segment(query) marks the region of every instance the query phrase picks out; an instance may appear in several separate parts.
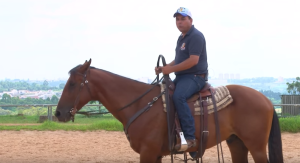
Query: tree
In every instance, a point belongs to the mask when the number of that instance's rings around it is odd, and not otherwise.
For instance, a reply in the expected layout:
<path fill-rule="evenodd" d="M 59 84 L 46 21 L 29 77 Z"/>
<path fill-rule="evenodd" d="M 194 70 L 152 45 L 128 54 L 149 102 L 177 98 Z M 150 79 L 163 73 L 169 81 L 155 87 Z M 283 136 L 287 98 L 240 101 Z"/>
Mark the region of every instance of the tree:
<path fill-rule="evenodd" d="M 48 81 L 45 80 L 43 83 L 43 86 L 46 87 L 48 86 Z"/>
<path fill-rule="evenodd" d="M 2 102 L 7 103 L 11 103 L 11 96 L 5 93 L 6 94 L 3 94 L 2 98 Z"/>
<path fill-rule="evenodd" d="M 51 87 L 49 82 L 45 80 L 46 81 L 34 83 L 30 83 L 26 81 L 14 81 L 6 80 L 4 81 L 0 81 L 0 92 L 7 91 L 9 91 L 13 89 L 20 90 L 31 90 L 29 91 L 38 90 L 42 90 L 57 89 L 57 87 L 55 86 Z M 63 83 L 63 81 L 60 81 L 60 83 Z"/>
<path fill-rule="evenodd" d="M 28 97 L 24 99 L 24 104 L 33 104 L 33 100 L 35 99 Z"/>
<path fill-rule="evenodd" d="M 281 100 L 281 93 L 279 92 L 274 92 L 270 90 L 262 90 L 258 91 L 260 92 L 265 95 L 265 96 L 269 98 L 273 98 L 275 100 Z"/>
<path fill-rule="evenodd" d="M 10 115 L 12 112 L 9 110 L 7 110 L 0 108 L 0 115 Z"/>
<path fill-rule="evenodd" d="M 57 104 L 59 99 L 58 98 L 57 96 L 53 95 L 51 99 L 51 101 L 53 104 Z"/>
<path fill-rule="evenodd" d="M 11 99 L 11 103 L 14 104 L 18 104 L 20 100 L 19 97 L 12 97 Z"/>
<path fill-rule="evenodd" d="M 89 101 L 89 104 L 98 104 L 98 101 Z M 100 105 L 100 102 L 99 103 Z"/>
<path fill-rule="evenodd" d="M 62 89 L 64 89 L 65 85 L 65 83 L 61 83 L 60 85 L 59 83 L 59 88 Z"/>
<path fill-rule="evenodd" d="M 291 83 L 288 82 L 286 83 L 288 87 L 287 88 L 288 93 L 290 94 L 297 95 L 295 94 L 300 94 L 300 77 L 296 77 L 296 81 L 294 81 Z"/>

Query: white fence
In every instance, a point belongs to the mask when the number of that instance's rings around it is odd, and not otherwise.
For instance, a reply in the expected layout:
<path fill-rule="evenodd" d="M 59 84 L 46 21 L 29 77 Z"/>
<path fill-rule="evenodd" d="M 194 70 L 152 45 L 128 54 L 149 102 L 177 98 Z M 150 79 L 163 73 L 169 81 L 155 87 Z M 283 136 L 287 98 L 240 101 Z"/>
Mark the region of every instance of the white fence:
<path fill-rule="evenodd" d="M 34 104 L 30 105 L 0 105 L 0 107 L 47 107 L 48 109 L 48 114 L 47 112 L 48 120 L 52 121 L 52 108 L 53 106 L 57 106 L 57 104 Z M 299 107 L 298 109 L 300 109 L 300 105 L 300 104 L 273 104 L 273 106 L 292 106 Z M 100 107 L 104 105 L 101 104 L 88 104 L 84 106 L 98 106 Z M 103 114 L 110 113 L 108 112 L 104 113 L 101 114 Z"/>
<path fill-rule="evenodd" d="M 47 107 L 48 109 L 48 114 L 47 112 L 48 120 L 52 121 L 52 108 L 53 106 L 57 106 L 57 104 L 33 104 L 29 105 L 0 105 L 0 107 Z M 98 106 L 100 107 L 104 105 L 101 104 L 88 104 L 84 106 Z"/>

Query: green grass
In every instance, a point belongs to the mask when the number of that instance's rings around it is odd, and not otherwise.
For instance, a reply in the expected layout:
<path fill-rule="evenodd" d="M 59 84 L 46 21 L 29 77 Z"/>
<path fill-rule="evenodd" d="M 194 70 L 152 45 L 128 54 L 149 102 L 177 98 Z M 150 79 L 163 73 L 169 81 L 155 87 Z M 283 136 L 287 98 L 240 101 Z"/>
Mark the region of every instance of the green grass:
<path fill-rule="evenodd" d="M 123 131 L 123 125 L 111 115 L 99 116 L 93 116 L 89 118 L 85 116 L 81 115 L 77 115 L 76 114 L 74 123 L 72 122 L 62 123 L 56 122 L 46 121 L 43 123 L 38 123 L 39 117 L 40 116 L 21 116 L 12 115 L 8 116 L 0 116 L 0 126 L 0 130 L 17 130 L 15 131 L 24 130 L 34 130 L 43 131 L 48 130 L 52 131 L 56 130 L 77 131 L 93 131 L 97 130 L 118 131 Z M 38 124 L 36 125 L 25 125 L 29 123 L 32 124 Z M 10 124 L 10 126 L 1 125 L 2 124 Z M 23 125 L 13 125 L 11 124 L 25 124 Z"/>
<path fill-rule="evenodd" d="M 20 124 L 25 123 L 38 123 L 39 119 L 39 116 L 30 116 L 26 115 L 24 116 L 10 115 L 6 115 L 4 116 L 0 116 L 0 124 L 3 123 L 12 123 L 10 124 L 16 123 Z M 111 115 L 101 116 L 93 116 L 89 118 L 85 116 L 81 115 L 76 115 L 75 118 L 75 120 L 73 124 L 91 124 L 95 122 L 99 121 L 99 119 L 114 119 Z M 71 123 L 70 121 L 69 123 Z"/>
<path fill-rule="evenodd" d="M 111 116 L 92 117 L 88 118 L 79 114 L 78 116 L 75 116 L 75 122 L 62 123 L 54 122 L 47 121 L 43 123 L 37 123 L 38 119 L 38 116 L 0 116 L 0 124 L 11 123 L 9 124 L 19 123 L 17 124 L 28 123 L 38 124 L 40 125 L 28 126 L 30 125 L 8 126 L 0 125 L 0 130 L 36 130 L 41 131 L 48 130 L 52 131 L 56 130 L 77 131 L 93 131 L 97 130 L 118 131 L 123 131 L 123 125 L 117 120 Z M 298 117 L 279 118 L 280 126 L 282 132 L 291 132 L 293 133 L 300 132 L 300 116 L 296 116 Z"/>
<path fill-rule="evenodd" d="M 280 126 L 282 132 L 291 132 L 293 133 L 300 132 L 300 116 L 296 116 L 298 117 L 281 118 L 279 118 Z"/>
<path fill-rule="evenodd" d="M 100 120 L 113 120 L 111 119 L 115 120 L 115 118 L 114 117 L 110 115 L 103 116 L 99 117 L 101 116 L 93 116 L 89 118 L 85 116 L 81 115 L 76 115 L 75 118 L 74 122 L 70 122 L 68 123 L 79 124 L 92 124 Z"/>
<path fill-rule="evenodd" d="M 104 118 L 89 124 L 81 124 L 65 123 L 61 123 L 49 121 L 46 121 L 40 125 L 29 126 L 29 125 L 9 126 L 1 126 L 0 124 L 0 130 L 13 130 L 17 131 L 22 130 L 34 130 L 43 131 L 47 130 L 50 131 L 58 130 L 73 131 L 93 131 L 98 130 L 117 131 L 123 131 L 123 126 L 118 120 L 110 118 Z"/>
<path fill-rule="evenodd" d="M 39 117 L 37 116 L 23 116 L 11 115 L 7 115 L 5 116 L 0 116 L 0 123 L 37 123 L 39 119 Z"/>

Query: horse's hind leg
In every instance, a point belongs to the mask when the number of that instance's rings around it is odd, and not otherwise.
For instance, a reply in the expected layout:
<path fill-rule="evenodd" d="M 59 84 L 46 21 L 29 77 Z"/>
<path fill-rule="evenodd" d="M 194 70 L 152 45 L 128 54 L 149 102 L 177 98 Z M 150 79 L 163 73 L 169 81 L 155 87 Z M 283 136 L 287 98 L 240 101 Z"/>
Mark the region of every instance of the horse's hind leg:
<path fill-rule="evenodd" d="M 267 157 L 266 148 L 260 148 L 262 149 L 257 149 L 251 150 L 250 148 L 250 152 L 255 162 L 256 163 L 267 163 L 269 162 Z"/>
<path fill-rule="evenodd" d="M 267 145 L 267 138 L 266 140 L 262 140 L 264 139 L 260 137 L 265 135 L 260 134 L 262 135 L 257 135 L 250 137 L 243 138 L 245 137 L 240 138 L 245 141 L 244 142 L 244 143 L 246 147 L 247 147 L 251 154 L 255 163 L 268 163 L 267 153 L 266 149 Z"/>
<path fill-rule="evenodd" d="M 226 141 L 231 153 L 232 161 L 234 163 L 248 163 L 248 151 L 247 147 L 246 147 L 241 139 L 240 139 L 235 135 L 231 135 Z"/>
<path fill-rule="evenodd" d="M 242 139 L 246 147 L 250 152 L 252 156 L 255 163 L 268 163 L 267 151 L 266 150 L 267 145 L 268 141 L 267 132 L 259 134 L 251 134 L 240 136 L 241 141 Z M 254 133 L 253 131 L 252 133 Z"/>

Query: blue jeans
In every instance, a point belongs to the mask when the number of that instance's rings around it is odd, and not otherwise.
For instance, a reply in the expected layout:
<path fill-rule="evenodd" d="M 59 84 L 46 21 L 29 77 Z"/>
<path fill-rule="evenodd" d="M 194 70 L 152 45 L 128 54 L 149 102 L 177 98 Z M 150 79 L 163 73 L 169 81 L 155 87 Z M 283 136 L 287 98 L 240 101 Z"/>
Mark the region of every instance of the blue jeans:
<path fill-rule="evenodd" d="M 199 91 L 204 87 L 206 82 L 205 79 L 199 76 L 194 75 L 190 74 L 185 74 L 183 75 L 177 75 L 174 81 L 174 83 L 176 87 L 173 96 L 173 100 L 178 116 L 185 139 L 189 140 L 191 139 L 195 139 L 195 125 L 193 116 L 190 110 L 186 101 L 189 98 L 194 94 Z"/>

